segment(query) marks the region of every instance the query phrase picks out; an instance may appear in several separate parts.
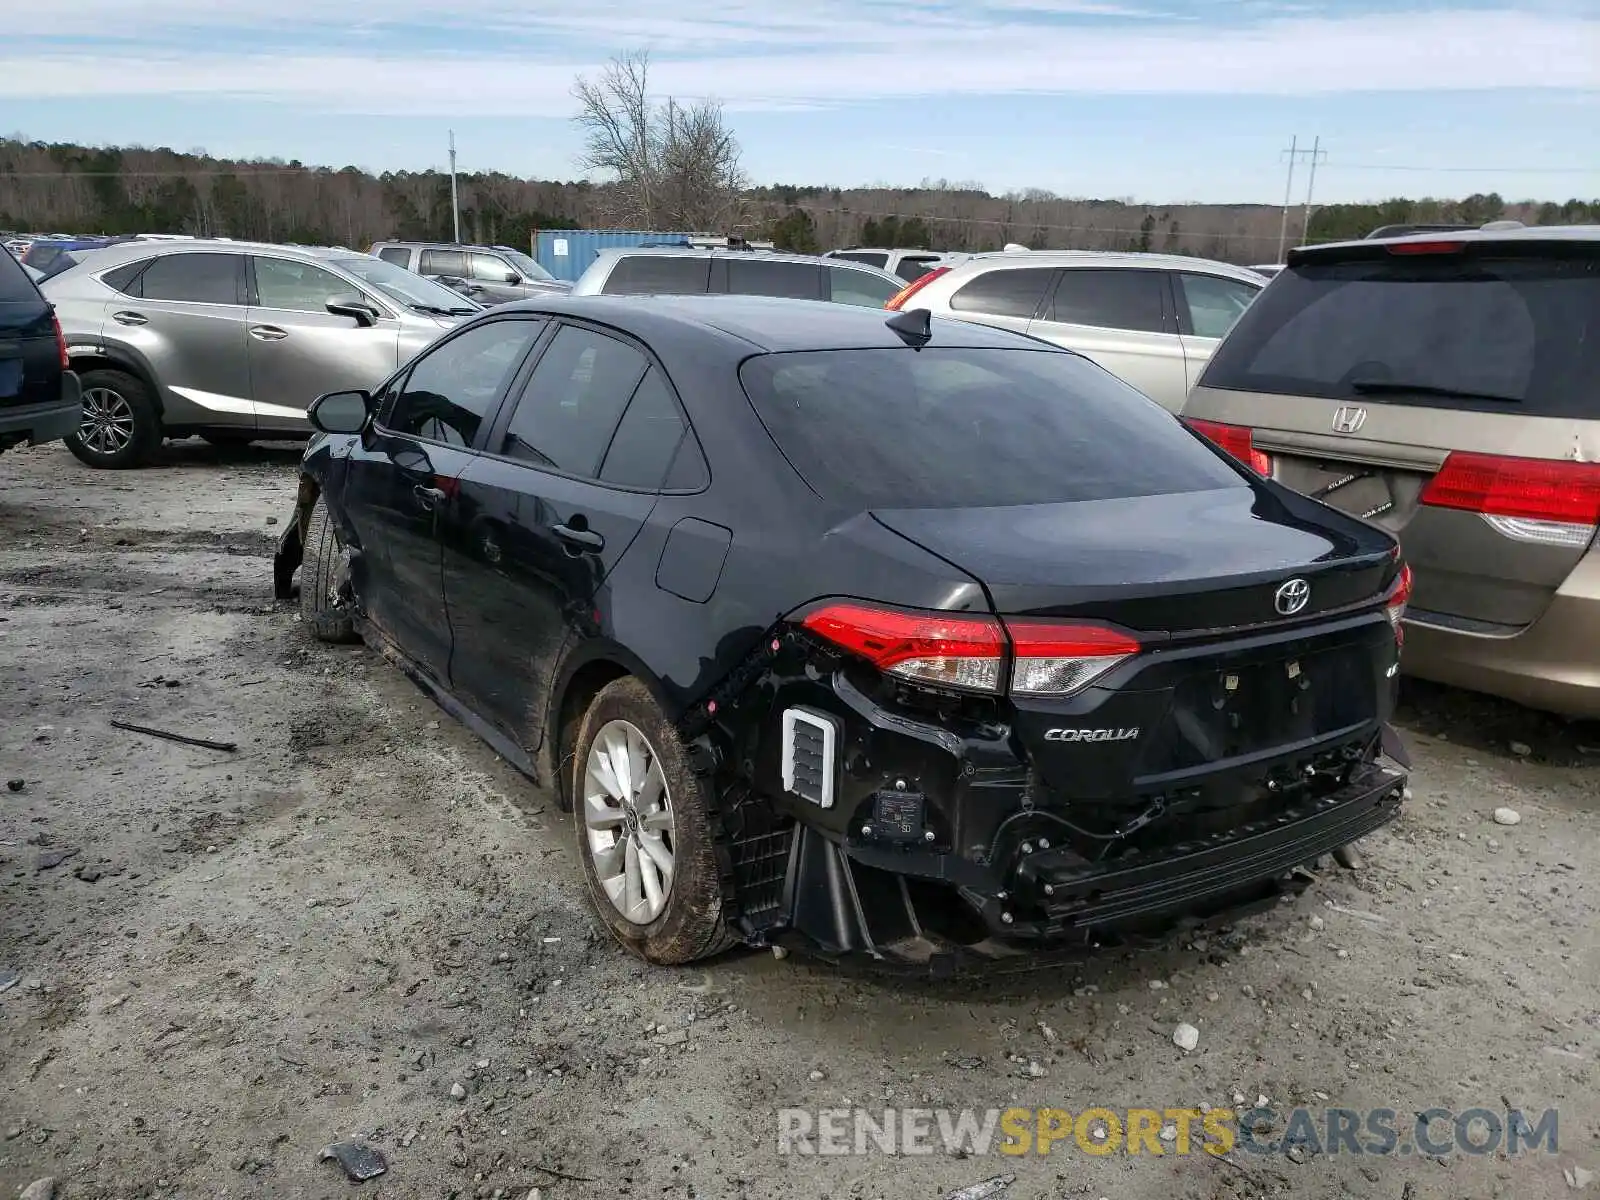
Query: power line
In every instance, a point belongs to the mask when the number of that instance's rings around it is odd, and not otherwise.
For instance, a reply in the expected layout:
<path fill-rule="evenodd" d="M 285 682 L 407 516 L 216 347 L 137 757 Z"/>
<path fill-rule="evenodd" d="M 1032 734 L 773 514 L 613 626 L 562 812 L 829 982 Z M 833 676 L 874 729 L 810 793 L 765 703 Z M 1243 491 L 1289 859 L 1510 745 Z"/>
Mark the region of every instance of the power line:
<path fill-rule="evenodd" d="M 1327 164 L 1332 170 L 1357 171 L 1427 173 L 1541 174 L 1595 174 L 1595 168 L 1571 167 L 1475 167 L 1457 166 L 1439 167 L 1387 164 L 1352 164 L 1335 161 Z"/>

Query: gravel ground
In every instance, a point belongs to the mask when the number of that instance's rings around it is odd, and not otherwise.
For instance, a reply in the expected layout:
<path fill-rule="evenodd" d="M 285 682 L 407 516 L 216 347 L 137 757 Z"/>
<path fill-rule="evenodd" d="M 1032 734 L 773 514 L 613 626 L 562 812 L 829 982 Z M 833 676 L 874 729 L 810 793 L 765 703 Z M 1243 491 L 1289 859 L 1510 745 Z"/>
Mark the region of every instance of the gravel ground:
<path fill-rule="evenodd" d="M 1041 1197 L 1555 1197 L 1600 1171 L 1595 893 L 1585 875 L 1600 858 L 1600 731 L 1442 689 L 1411 689 L 1404 723 L 1416 760 L 1413 801 L 1400 821 L 1366 840 L 1363 869 L 1327 871 L 1306 894 L 1233 929 L 1005 982 L 915 985 L 742 952 L 693 970 L 649 969 L 616 951 L 586 910 L 566 817 L 370 651 L 314 645 L 271 594 L 270 553 L 289 509 L 297 449 L 233 451 L 185 442 L 141 473 L 92 473 L 57 446 L 0 456 L 0 778 L 23 781 L 0 799 L 0 1196 L 52 1177 L 57 1197 L 590 1197 L 938 1197 L 1009 1172 L 1005 1200 Z M 1276 1106 L 1560 1110 L 1560 1154 L 1425 1157 L 1090 1155 L 779 1158 L 775 1110 L 789 1106 L 1250 1106 L 1262 1095 Z M 339 1139 L 356 1139 L 386 1156 L 388 1173 L 358 1186 L 317 1152 Z M 234 753 L 171 743 L 112 726 L 113 718 L 238 744 Z M 1191 1053 L 1172 1042 L 1180 1021 L 1199 1030 Z M 1492 823 L 1500 805 L 1521 813 L 1515 827 Z"/>

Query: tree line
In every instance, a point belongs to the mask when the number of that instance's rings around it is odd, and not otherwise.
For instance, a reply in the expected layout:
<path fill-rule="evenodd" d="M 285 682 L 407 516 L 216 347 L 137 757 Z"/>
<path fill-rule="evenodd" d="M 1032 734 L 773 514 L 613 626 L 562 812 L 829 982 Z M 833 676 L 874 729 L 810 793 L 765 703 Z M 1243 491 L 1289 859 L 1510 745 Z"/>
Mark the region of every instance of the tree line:
<path fill-rule="evenodd" d="M 470 242 L 529 246 L 537 229 L 629 228 L 771 239 L 778 247 L 808 253 L 852 244 L 984 252 L 1017 242 L 1037 250 L 1062 248 L 1182 253 L 1247 264 L 1276 260 L 1283 212 L 1272 204 L 1144 205 L 1129 199 L 1073 199 L 1035 188 L 994 195 L 977 183 L 927 179 L 913 187 L 750 186 L 741 169 L 739 145 L 715 100 L 685 104 L 650 93 L 648 55 L 637 52 L 614 58 L 597 78 L 576 78 L 572 94 L 585 149 L 578 165 L 593 178 L 563 181 L 522 179 L 499 172 L 462 172 L 457 179 L 462 237 Z M 0 230 L 86 234 L 168 233 L 362 248 L 378 240 L 448 240 L 454 231 L 449 175 L 436 170 L 371 173 L 355 167 L 308 166 L 297 160 L 238 160 L 164 148 L 104 147 L 13 138 L 0 140 Z M 1289 212 L 1289 244 L 1359 237 L 1386 223 L 1515 220 L 1533 225 L 1600 222 L 1600 200 L 1508 202 L 1493 192 L 1459 199 L 1392 199 L 1377 203 L 1328 205 L 1313 210 L 1307 229 L 1298 207 Z"/>

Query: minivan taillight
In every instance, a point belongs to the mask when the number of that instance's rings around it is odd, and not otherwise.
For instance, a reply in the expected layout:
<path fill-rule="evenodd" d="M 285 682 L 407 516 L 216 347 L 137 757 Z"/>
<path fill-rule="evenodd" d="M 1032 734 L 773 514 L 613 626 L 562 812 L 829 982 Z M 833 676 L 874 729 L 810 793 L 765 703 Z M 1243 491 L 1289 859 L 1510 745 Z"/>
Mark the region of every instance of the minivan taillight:
<path fill-rule="evenodd" d="M 1479 513 L 1507 535 L 1523 540 L 1587 546 L 1600 519 L 1600 463 L 1526 458 L 1453 451 L 1419 496 L 1421 505 Z"/>
<path fill-rule="evenodd" d="M 893 311 L 901 311 L 907 302 L 922 289 L 952 269 L 948 266 L 940 266 L 932 269 L 912 281 L 887 301 L 884 308 Z"/>
<path fill-rule="evenodd" d="M 1100 625 L 1061 621 L 1037 621 L 956 614 L 911 613 L 859 603 L 829 604 L 805 616 L 802 626 L 831 643 L 862 658 L 888 674 L 921 684 L 998 694 L 1007 662 L 1012 665 L 1010 691 L 1015 695 L 1060 697 L 1074 694 L 1140 650 L 1139 641 L 1127 634 Z"/>
<path fill-rule="evenodd" d="M 59 318 L 52 309 L 52 323 L 57 343 L 60 367 L 64 370 L 70 368 L 70 362 L 67 342 Z"/>
<path fill-rule="evenodd" d="M 1271 458 L 1266 452 L 1256 449 L 1253 444 L 1253 431 L 1247 427 L 1194 418 L 1183 418 L 1184 422 L 1192 429 L 1259 475 L 1270 478 L 1272 467 Z"/>
<path fill-rule="evenodd" d="M 1413 581 L 1412 571 L 1408 563 L 1402 563 L 1399 574 L 1385 598 L 1386 614 L 1392 626 L 1397 644 L 1403 643 L 1404 634 L 1402 622 L 1405 609 L 1411 596 Z"/>

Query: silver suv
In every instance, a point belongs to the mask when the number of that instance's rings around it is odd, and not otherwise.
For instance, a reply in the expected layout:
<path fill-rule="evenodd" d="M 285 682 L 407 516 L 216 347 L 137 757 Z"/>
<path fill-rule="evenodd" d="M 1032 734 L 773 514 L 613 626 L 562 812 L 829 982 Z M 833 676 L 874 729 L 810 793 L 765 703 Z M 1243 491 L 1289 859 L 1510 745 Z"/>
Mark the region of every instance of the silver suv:
<path fill-rule="evenodd" d="M 179 242 L 134 242 L 101 250 L 40 286 L 62 323 L 72 367 L 83 379 L 83 423 L 66 442 L 77 458 L 91 466 L 118 468 L 140 466 L 165 438 L 198 434 L 215 443 L 243 443 L 263 437 L 304 437 L 311 431 L 304 410 L 322 392 L 374 387 L 446 329 L 482 306 L 440 285 L 360 252 L 198 240 Z"/>
<path fill-rule="evenodd" d="M 664 294 L 737 294 L 817 300 L 883 309 L 904 285 L 904 281 L 876 268 L 814 256 L 745 250 L 655 248 L 629 248 L 602 251 L 574 285 L 573 295 Z"/>
<path fill-rule="evenodd" d="M 890 305 L 898 309 L 929 309 L 932 313 L 1027 333 L 1083 354 L 1171 411 L 1178 412 L 1215 347 L 1268 281 L 1253 270 L 1203 259 L 1152 254 L 1071 251 L 978 254 L 959 265 L 937 267 L 915 280 Z"/>
<path fill-rule="evenodd" d="M 556 278 L 527 254 L 507 246 L 482 246 L 458 244 L 386 241 L 372 244 L 369 253 L 393 264 L 435 280 L 487 306 L 568 292 L 572 285 Z"/>

